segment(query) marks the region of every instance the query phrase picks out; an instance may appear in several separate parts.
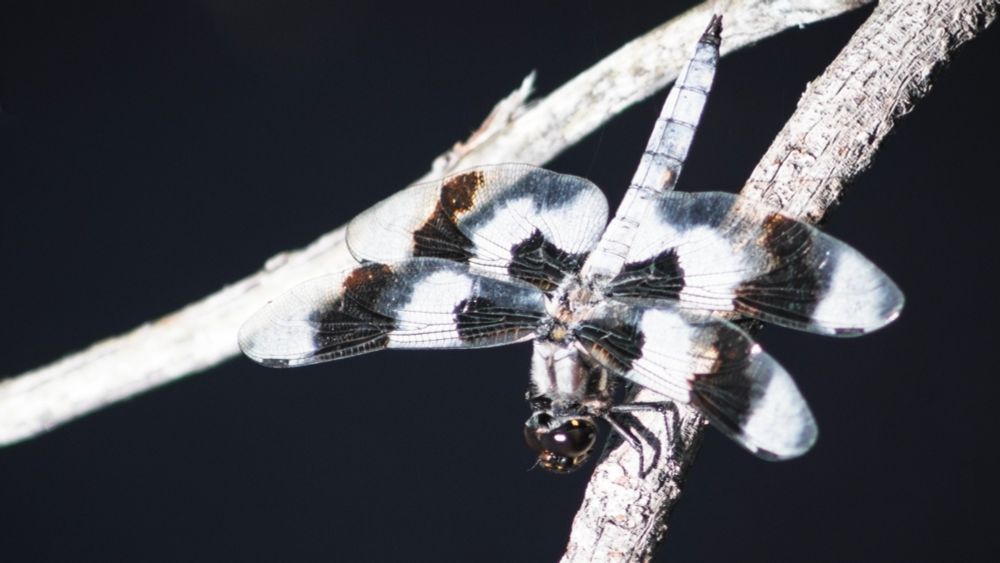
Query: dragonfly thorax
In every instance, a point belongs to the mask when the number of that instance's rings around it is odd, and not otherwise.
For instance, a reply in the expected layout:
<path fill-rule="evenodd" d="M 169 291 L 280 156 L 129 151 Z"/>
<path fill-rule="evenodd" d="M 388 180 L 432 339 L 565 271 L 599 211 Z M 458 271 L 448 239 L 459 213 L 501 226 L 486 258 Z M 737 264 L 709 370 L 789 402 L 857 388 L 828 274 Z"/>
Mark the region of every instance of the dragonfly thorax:
<path fill-rule="evenodd" d="M 585 318 L 605 299 L 604 293 L 592 282 L 582 280 L 579 275 L 572 275 L 567 277 L 551 295 L 546 298 L 546 309 L 551 321 L 543 325 L 542 336 L 556 342 L 567 342 L 572 340 L 572 329 L 580 319 Z"/>

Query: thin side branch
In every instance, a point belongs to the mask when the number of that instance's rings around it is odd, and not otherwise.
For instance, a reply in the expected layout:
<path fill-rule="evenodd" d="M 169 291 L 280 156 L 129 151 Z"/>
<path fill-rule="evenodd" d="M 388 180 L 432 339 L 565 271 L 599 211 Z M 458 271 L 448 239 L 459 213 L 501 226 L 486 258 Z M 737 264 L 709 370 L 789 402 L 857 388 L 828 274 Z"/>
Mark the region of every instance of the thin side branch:
<path fill-rule="evenodd" d="M 305 249 L 280 254 L 268 261 L 264 269 L 170 315 L 141 326 L 126 334 L 105 340 L 54 363 L 0 382 L 0 446 L 26 439 L 92 411 L 160 385 L 213 366 L 238 354 L 236 335 L 239 325 L 264 303 L 299 282 L 355 265 L 344 245 L 343 226 L 319 238 Z M 524 104 L 532 86 L 530 76 L 518 91 L 499 104 L 483 126 L 470 140 L 437 159 L 433 169 L 420 180 L 433 179 L 448 171 L 487 163 L 506 162 L 545 163 L 629 106 L 649 96 L 674 79 L 715 4 L 711 0 L 632 41 L 534 105 Z M 735 0 L 727 7 L 728 52 L 789 28 L 825 19 L 860 6 L 870 0 Z"/>
<path fill-rule="evenodd" d="M 932 76 L 960 45 L 976 36 L 997 17 L 997 0 L 900 0 L 882 2 L 824 73 L 807 87 L 795 112 L 761 160 L 741 193 L 767 201 L 787 214 L 815 224 L 842 196 L 845 186 L 869 166 L 878 148 L 899 117 L 909 112 L 929 90 Z M 681 493 L 686 474 L 698 450 L 706 424 L 702 416 L 689 408 L 681 407 L 680 431 L 669 437 L 660 416 L 640 415 L 641 421 L 662 438 L 661 456 L 642 478 L 638 473 L 640 458 L 632 447 L 610 446 L 589 483 L 583 504 L 577 515 L 563 562 L 602 561 L 628 562 L 649 560 L 667 531 L 667 520 Z M 635 401 L 657 401 L 657 396 L 643 389 L 633 396 Z M 729 38 L 723 33 L 723 46 Z"/>

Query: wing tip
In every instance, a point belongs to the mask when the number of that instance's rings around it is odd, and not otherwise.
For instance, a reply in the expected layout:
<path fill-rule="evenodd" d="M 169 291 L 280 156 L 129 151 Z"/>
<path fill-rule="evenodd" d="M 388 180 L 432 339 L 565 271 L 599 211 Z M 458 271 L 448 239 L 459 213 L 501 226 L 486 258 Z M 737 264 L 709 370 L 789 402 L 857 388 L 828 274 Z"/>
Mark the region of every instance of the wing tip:
<path fill-rule="evenodd" d="M 794 440 L 779 447 L 772 446 L 768 447 L 760 446 L 754 447 L 747 444 L 748 449 L 757 457 L 765 461 L 774 462 L 793 460 L 807 454 L 815 445 L 818 438 L 818 427 L 810 412 L 806 409 L 808 417 L 801 421 L 799 433 Z"/>
<path fill-rule="evenodd" d="M 864 335 L 881 329 L 897 319 L 905 306 L 905 296 L 897 284 L 884 272 L 854 249 L 845 248 L 837 258 L 840 263 L 831 278 L 829 288 L 817 303 L 810 326 L 813 331 L 834 336 L 850 337 Z"/>
<path fill-rule="evenodd" d="M 270 368 L 283 368 L 294 367 L 310 363 L 302 353 L 289 353 L 294 349 L 301 348 L 305 339 L 311 342 L 311 335 L 302 335 L 295 331 L 289 331 L 285 333 L 276 330 L 277 325 L 272 315 L 273 301 L 252 316 L 242 324 L 237 333 L 237 344 L 241 352 L 249 359 L 262 366 Z M 289 344 L 295 344 L 296 348 L 289 348 Z"/>
<path fill-rule="evenodd" d="M 243 355 L 258 364 L 267 367 L 288 367 L 288 361 L 276 359 L 267 356 L 260 351 L 256 335 L 259 331 L 255 330 L 254 326 L 257 314 L 246 321 L 240 328 L 237 335 L 237 343 L 239 348 Z"/>
<path fill-rule="evenodd" d="M 847 326 L 838 326 L 832 325 L 829 334 L 840 337 L 852 337 L 866 335 L 882 329 L 899 318 L 905 305 L 905 296 L 899 287 L 889 278 L 883 274 L 883 282 L 871 298 L 867 306 L 859 305 L 859 312 L 855 316 L 859 322 L 851 323 Z"/>
<path fill-rule="evenodd" d="M 782 461 L 794 459 L 807 453 L 815 444 L 818 438 L 818 427 L 811 411 L 789 374 L 782 369 L 779 373 L 773 373 L 765 388 L 764 392 L 752 405 L 747 419 L 741 426 L 741 443 L 759 458 L 769 461 Z"/>
<path fill-rule="evenodd" d="M 889 324 L 899 317 L 905 305 L 906 300 L 905 295 L 897 284 L 889 278 L 885 277 L 888 283 L 887 298 L 886 303 L 887 312 L 885 324 Z"/>
<path fill-rule="evenodd" d="M 261 346 L 257 345 L 252 338 L 245 336 L 241 330 L 238 339 L 238 345 L 244 356 L 256 363 L 264 367 L 271 368 L 286 368 L 302 366 L 313 362 L 306 361 L 300 358 L 284 357 L 277 357 L 261 349 Z"/>

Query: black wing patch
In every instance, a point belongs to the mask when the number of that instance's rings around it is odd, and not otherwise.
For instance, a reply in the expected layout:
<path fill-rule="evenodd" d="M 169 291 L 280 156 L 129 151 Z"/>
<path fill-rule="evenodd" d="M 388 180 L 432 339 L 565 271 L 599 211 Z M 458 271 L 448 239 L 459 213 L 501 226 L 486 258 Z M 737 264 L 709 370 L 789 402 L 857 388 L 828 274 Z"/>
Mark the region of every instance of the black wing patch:
<path fill-rule="evenodd" d="M 669 248 L 653 256 L 634 262 L 628 262 L 623 266 L 622 270 L 613 280 L 611 294 L 616 297 L 638 297 L 678 301 L 684 286 L 684 271 L 680 264 L 678 253 L 675 248 Z"/>

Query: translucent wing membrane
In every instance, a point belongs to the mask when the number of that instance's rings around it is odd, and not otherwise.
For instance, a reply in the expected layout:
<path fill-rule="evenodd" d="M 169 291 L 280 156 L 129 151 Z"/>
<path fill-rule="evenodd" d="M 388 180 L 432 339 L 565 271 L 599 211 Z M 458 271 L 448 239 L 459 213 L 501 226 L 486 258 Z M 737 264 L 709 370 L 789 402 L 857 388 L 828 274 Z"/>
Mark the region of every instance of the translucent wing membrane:
<path fill-rule="evenodd" d="M 515 277 L 548 291 L 554 288 L 567 272 L 576 271 L 602 234 L 607 222 L 607 202 L 598 188 L 587 180 L 522 164 L 505 164 L 478 168 L 447 177 L 441 181 L 415 185 L 377 204 L 354 219 L 348 226 L 347 241 L 351 253 L 359 260 L 390 263 L 413 257 L 434 257 L 469 263 L 472 272 Z"/>
<path fill-rule="evenodd" d="M 850 246 L 810 226 L 774 212 L 758 202 L 719 192 L 691 193 L 667 192 L 641 223 L 622 269 L 610 284 L 610 296 L 631 300 L 675 300 L 681 308 L 736 312 L 792 328 L 830 335 L 858 335 L 880 328 L 898 316 L 904 301 L 899 288 L 877 267 Z"/>
<path fill-rule="evenodd" d="M 600 307 L 574 331 L 586 351 L 602 365 L 625 378 L 676 401 L 692 404 L 701 410 L 715 426 L 758 456 L 768 459 L 785 459 L 800 455 L 808 450 L 816 440 L 817 428 L 812 414 L 788 373 L 736 325 L 711 317 L 694 315 L 677 307 L 641 308 L 618 303 L 609 303 Z"/>
<path fill-rule="evenodd" d="M 278 297 L 253 316 L 240 330 L 239 343 L 245 355 L 262 364 L 275 367 L 287 367 L 310 364 L 388 348 L 447 348 L 495 346 L 529 339 L 544 312 L 543 293 L 526 283 L 499 280 L 472 274 L 465 265 L 441 259 L 420 258 L 403 261 L 392 265 L 369 264 L 344 272 L 309 281 Z"/>

